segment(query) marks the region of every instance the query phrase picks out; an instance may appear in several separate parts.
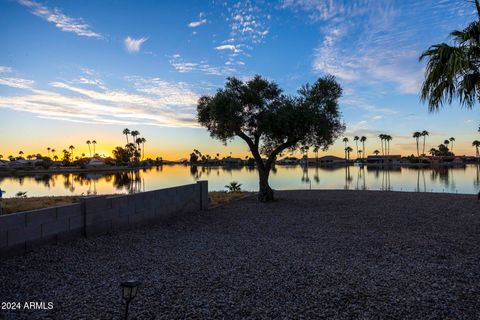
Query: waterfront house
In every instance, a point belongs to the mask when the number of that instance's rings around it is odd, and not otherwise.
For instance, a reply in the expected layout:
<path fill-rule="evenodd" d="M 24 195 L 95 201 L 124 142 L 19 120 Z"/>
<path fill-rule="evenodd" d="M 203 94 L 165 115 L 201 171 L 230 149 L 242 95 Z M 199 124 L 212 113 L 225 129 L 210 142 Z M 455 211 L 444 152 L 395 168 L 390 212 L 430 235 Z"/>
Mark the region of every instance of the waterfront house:
<path fill-rule="evenodd" d="M 17 159 L 19 160 L 10 161 L 8 162 L 8 166 L 14 168 L 21 168 L 34 167 L 39 163 L 43 161 L 44 160 L 39 159 L 31 160 L 21 159 Z"/>
<path fill-rule="evenodd" d="M 227 157 L 222 159 L 222 163 L 228 165 L 241 165 L 242 163 L 242 159 L 240 158 Z"/>
<path fill-rule="evenodd" d="M 278 164 L 287 165 L 293 165 L 298 164 L 299 160 L 297 158 L 293 157 L 287 157 L 278 161 Z"/>
<path fill-rule="evenodd" d="M 345 163 L 345 159 L 340 157 L 330 155 L 326 155 L 318 158 L 318 163 L 323 165 L 324 164 L 343 164 Z"/>
<path fill-rule="evenodd" d="M 86 166 L 89 167 L 93 167 L 104 166 L 105 164 L 105 160 L 102 158 L 98 157 L 94 157 L 90 159 Z"/>
<path fill-rule="evenodd" d="M 374 164 L 397 164 L 401 162 L 401 155 L 377 155 L 371 155 L 367 156 L 367 163 Z"/>

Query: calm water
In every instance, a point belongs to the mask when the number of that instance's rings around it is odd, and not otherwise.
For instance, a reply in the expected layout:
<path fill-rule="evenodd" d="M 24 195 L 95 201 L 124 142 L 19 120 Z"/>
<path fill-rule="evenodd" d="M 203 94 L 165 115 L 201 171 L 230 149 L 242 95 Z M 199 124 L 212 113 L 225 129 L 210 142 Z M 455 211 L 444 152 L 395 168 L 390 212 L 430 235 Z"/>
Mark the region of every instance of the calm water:
<path fill-rule="evenodd" d="M 180 165 L 170 165 L 136 171 L 115 173 L 66 174 L 40 175 L 21 177 L 0 177 L 0 188 L 6 191 L 3 197 L 13 197 L 18 191 L 27 192 L 27 196 L 99 194 L 128 193 L 151 190 L 185 184 L 193 183 L 197 180 L 209 180 L 209 190 L 225 190 L 224 186 L 232 181 L 238 181 L 244 190 L 253 191 L 258 189 L 258 177 L 255 169 L 246 167 L 235 168 L 219 167 L 192 167 Z M 433 192 L 464 193 L 477 193 L 480 188 L 480 167 L 476 165 L 469 165 L 461 168 L 416 168 L 402 167 L 386 169 L 375 168 L 343 167 L 328 168 L 322 167 L 278 166 L 272 172 L 270 178 L 271 186 L 276 189 L 325 189 L 380 190 Z"/>

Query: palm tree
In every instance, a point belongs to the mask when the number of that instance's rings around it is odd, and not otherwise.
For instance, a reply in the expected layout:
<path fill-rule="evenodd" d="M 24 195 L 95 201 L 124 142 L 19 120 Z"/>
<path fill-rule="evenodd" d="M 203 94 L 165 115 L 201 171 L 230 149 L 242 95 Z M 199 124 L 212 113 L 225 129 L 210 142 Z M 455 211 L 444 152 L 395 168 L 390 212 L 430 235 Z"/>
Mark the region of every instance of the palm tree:
<path fill-rule="evenodd" d="M 73 151 L 75 148 L 73 145 L 70 145 L 69 147 L 71 154 L 72 162 L 74 158 Z"/>
<path fill-rule="evenodd" d="M 361 144 L 362 142 L 363 157 L 365 157 L 366 156 L 365 141 L 368 139 L 364 136 L 363 135 L 360 139 Z"/>
<path fill-rule="evenodd" d="M 416 142 L 417 155 L 418 159 L 420 157 L 419 150 L 419 139 L 422 135 L 422 133 L 417 131 L 413 133 L 412 137 L 415 138 Z"/>
<path fill-rule="evenodd" d="M 448 146 L 450 142 L 449 140 L 444 140 L 444 143 L 443 143 L 448 149 Z"/>
<path fill-rule="evenodd" d="M 388 135 L 386 135 L 384 136 L 386 147 L 387 158 L 390 154 L 390 141 L 392 140 L 392 136 Z"/>
<path fill-rule="evenodd" d="M 140 137 L 136 139 L 135 142 L 137 145 L 137 149 L 140 150 L 141 150 L 140 145 L 142 142 L 141 138 Z"/>
<path fill-rule="evenodd" d="M 359 157 L 358 152 L 358 140 L 361 139 L 357 136 L 354 136 L 354 140 L 356 144 L 356 148 L 357 158 Z"/>
<path fill-rule="evenodd" d="M 123 133 L 126 137 L 127 142 L 127 146 L 129 142 L 128 139 L 128 135 L 130 134 L 130 130 L 127 128 L 126 127 L 123 131 Z"/>
<path fill-rule="evenodd" d="M 346 157 L 347 161 L 351 160 L 350 159 L 350 152 L 351 152 L 354 150 L 349 146 L 345 148 L 345 152 L 347 156 Z"/>
<path fill-rule="evenodd" d="M 91 146 L 90 148 L 91 142 L 90 140 L 87 140 L 86 143 L 88 145 L 90 157 L 92 156 L 91 151 Z"/>
<path fill-rule="evenodd" d="M 381 134 L 377 137 L 379 137 L 381 141 L 381 145 L 382 155 L 385 155 L 384 148 L 384 142 L 383 144 L 385 137 L 385 135 L 383 134 Z"/>
<path fill-rule="evenodd" d="M 374 150 L 373 154 L 374 153 L 377 157 L 379 153 L 380 155 L 380 151 L 378 150 Z"/>
<path fill-rule="evenodd" d="M 4 155 L 0 154 L 0 160 L 3 159 L 3 156 Z"/>
<path fill-rule="evenodd" d="M 451 142 L 451 146 L 450 151 L 453 152 L 453 148 L 455 139 L 454 137 L 450 137 L 449 140 Z"/>
<path fill-rule="evenodd" d="M 480 141 L 476 140 L 475 139 L 472 143 L 472 146 L 474 146 L 476 151 L 476 157 L 478 158 L 480 154 L 479 153 Z"/>
<path fill-rule="evenodd" d="M 54 155 L 53 158 L 56 162 L 58 160 L 58 156 L 56 155 Z"/>
<path fill-rule="evenodd" d="M 133 139 L 134 144 L 136 141 L 136 137 L 140 135 L 140 132 L 136 130 L 132 130 L 134 131 L 130 131 L 132 132 L 130 133 Z"/>
<path fill-rule="evenodd" d="M 438 152 L 437 149 L 433 148 L 432 147 L 429 151 L 429 153 L 433 156 L 435 156 L 437 153 Z"/>
<path fill-rule="evenodd" d="M 51 148 L 49 147 L 47 147 L 48 156 L 50 159 L 50 152 Z"/>
<path fill-rule="evenodd" d="M 141 138 L 140 138 L 142 145 L 142 161 L 144 158 L 144 152 L 145 150 L 144 145 L 147 140 L 143 137 Z M 208 155 L 207 157 L 209 157 Z"/>
<path fill-rule="evenodd" d="M 52 148 L 51 151 L 54 158 L 55 156 L 55 154 L 56 150 Z"/>
<path fill-rule="evenodd" d="M 342 141 L 344 142 L 345 146 L 345 160 L 347 160 L 347 156 L 346 152 L 347 144 L 349 140 L 347 137 L 344 137 Z"/>
<path fill-rule="evenodd" d="M 460 31 L 456 30 L 451 33 L 454 42 L 452 46 L 445 43 L 433 45 L 423 52 L 419 59 L 421 61 L 425 59 L 427 60 L 425 76 L 421 91 L 421 97 L 422 101 L 428 101 L 429 111 L 437 111 L 445 102 L 451 104 L 453 99 L 459 99 L 461 105 L 472 108 L 479 97 L 480 69 L 480 5 L 479 0 L 475 0 L 477 15 L 477 20 L 471 23 L 464 29 Z"/>
<path fill-rule="evenodd" d="M 320 149 L 320 147 L 318 146 L 314 146 L 313 151 L 315 155 L 316 162 L 318 162 L 318 153 Z"/>
<path fill-rule="evenodd" d="M 425 148 L 426 136 L 430 135 L 429 134 L 429 132 L 425 130 L 424 129 L 421 133 L 421 136 L 423 136 L 423 144 L 422 153 L 424 156 L 425 152 Z"/>
<path fill-rule="evenodd" d="M 97 144 L 96 140 L 93 140 L 92 143 L 93 147 L 93 151 L 94 157 L 96 155 L 95 146 Z"/>

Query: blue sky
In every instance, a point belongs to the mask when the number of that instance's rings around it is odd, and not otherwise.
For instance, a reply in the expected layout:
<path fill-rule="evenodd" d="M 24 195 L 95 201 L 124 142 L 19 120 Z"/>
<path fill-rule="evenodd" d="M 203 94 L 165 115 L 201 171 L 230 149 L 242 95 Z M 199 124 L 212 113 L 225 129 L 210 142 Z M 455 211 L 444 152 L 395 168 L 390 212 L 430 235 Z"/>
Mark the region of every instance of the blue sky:
<path fill-rule="evenodd" d="M 462 28 L 475 18 L 472 4 L 464 0 L 434 1 L 367 0 L 337 1 L 330 0 L 230 1 L 62 1 L 0 0 L 0 35 L 2 42 L 0 63 L 0 155 L 14 154 L 20 150 L 30 153 L 44 152 L 47 145 L 61 150 L 71 144 L 86 150 L 85 139 L 96 139 L 100 150 L 108 155 L 113 146 L 124 143 L 121 131 L 125 127 L 138 130 L 146 137 L 149 154 L 173 158 L 183 157 L 195 147 L 207 153 L 246 155 L 247 149 L 239 140 L 226 147 L 211 140 L 207 132 L 195 124 L 195 103 L 199 96 L 212 93 L 225 82 L 226 76 L 236 76 L 245 80 L 258 73 L 276 82 L 288 93 L 293 94 L 302 84 L 313 81 L 326 73 L 334 74 L 345 89 L 340 108 L 347 126 L 346 134 L 351 140 L 354 135 L 367 135 L 367 153 L 380 148 L 378 133 L 388 133 L 394 137 L 391 146 L 393 153 L 413 153 L 415 148 L 411 132 L 425 129 L 431 132 L 427 147 L 438 146 L 444 139 L 455 136 L 455 153 L 474 153 L 469 144 L 476 138 L 479 120 L 476 110 L 461 110 L 456 103 L 435 114 L 429 114 L 425 105 L 420 103 L 418 94 L 423 75 L 423 64 L 418 62 L 418 55 L 432 44 L 449 40 L 449 31 Z M 342 154 L 342 143 L 337 143 L 328 153 Z"/>

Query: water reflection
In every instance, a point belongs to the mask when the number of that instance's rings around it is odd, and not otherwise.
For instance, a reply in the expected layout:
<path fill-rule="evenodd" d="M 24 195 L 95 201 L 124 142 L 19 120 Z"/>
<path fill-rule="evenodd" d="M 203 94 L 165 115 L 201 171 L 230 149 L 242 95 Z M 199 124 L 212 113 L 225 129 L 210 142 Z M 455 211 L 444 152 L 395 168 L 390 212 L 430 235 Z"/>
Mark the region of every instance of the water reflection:
<path fill-rule="evenodd" d="M 255 167 L 186 166 L 182 165 L 160 166 L 147 169 L 135 170 L 111 173 L 49 174 L 41 174 L 28 176 L 4 177 L 0 176 L 0 188 L 7 191 L 6 197 L 14 196 L 19 191 L 26 191 L 28 196 L 47 195 L 87 195 L 121 193 L 133 193 L 178 185 L 193 183 L 199 180 L 208 180 L 210 190 L 224 190 L 224 186 L 232 181 L 239 181 L 244 189 L 252 191 L 258 189 L 258 177 Z M 480 188 L 480 165 L 475 164 L 460 168 L 450 167 L 438 167 L 434 168 L 426 167 L 379 167 L 367 166 L 363 167 L 349 166 L 326 167 L 316 166 L 284 166 L 276 165 L 271 172 L 270 181 L 273 188 L 278 189 L 328 189 L 406 191 L 424 192 L 477 193 Z"/>

